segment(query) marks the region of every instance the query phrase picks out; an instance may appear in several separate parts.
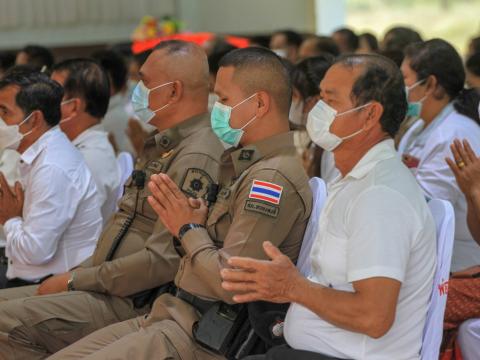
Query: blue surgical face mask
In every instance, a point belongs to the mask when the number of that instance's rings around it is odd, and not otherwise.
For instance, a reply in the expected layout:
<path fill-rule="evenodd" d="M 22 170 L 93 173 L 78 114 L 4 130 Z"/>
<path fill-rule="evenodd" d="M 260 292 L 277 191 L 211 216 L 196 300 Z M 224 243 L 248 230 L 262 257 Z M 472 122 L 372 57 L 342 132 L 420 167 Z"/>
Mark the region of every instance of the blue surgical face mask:
<path fill-rule="evenodd" d="M 225 148 L 226 149 L 238 146 L 244 133 L 244 129 L 252 122 L 256 119 L 256 116 L 252 117 L 246 124 L 239 129 L 235 129 L 230 126 L 230 119 L 232 110 L 240 105 L 253 98 L 256 94 L 256 93 L 232 107 L 222 104 L 217 101 L 214 105 L 211 114 L 211 125 L 214 132 L 221 141 Z"/>
<path fill-rule="evenodd" d="M 169 82 L 162 84 L 150 89 L 146 87 L 142 81 L 140 81 L 135 88 L 133 92 L 131 100 L 134 111 L 136 115 L 141 121 L 145 123 L 149 123 L 155 115 L 158 112 L 171 105 L 168 103 L 161 107 L 155 110 L 151 110 L 149 107 L 149 94 L 153 91 L 168 85 L 173 84 L 173 82 Z"/>
<path fill-rule="evenodd" d="M 408 104 L 407 112 L 406 116 L 413 117 L 420 117 L 421 111 L 422 111 L 423 103 L 427 97 L 427 95 L 426 95 L 421 99 L 419 101 L 413 102 L 408 101 L 410 91 L 425 81 L 425 79 L 423 80 L 417 81 L 417 82 L 410 86 L 405 87 L 407 100 Z"/>

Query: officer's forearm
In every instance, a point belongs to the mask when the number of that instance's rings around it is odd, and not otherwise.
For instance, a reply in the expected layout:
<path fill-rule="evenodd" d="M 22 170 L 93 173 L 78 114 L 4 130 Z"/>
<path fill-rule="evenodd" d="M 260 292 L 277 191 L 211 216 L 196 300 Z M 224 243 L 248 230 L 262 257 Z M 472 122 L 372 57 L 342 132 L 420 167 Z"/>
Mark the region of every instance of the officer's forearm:
<path fill-rule="evenodd" d="M 173 280 L 178 267 L 179 261 L 178 255 L 173 253 L 160 255 L 155 253 L 149 249 L 145 248 L 140 251 L 130 255 L 107 262 L 105 262 L 97 266 L 86 268 L 80 268 L 75 271 L 75 277 L 74 286 L 76 290 L 94 291 L 117 296 L 127 296 L 162 285 Z"/>
<path fill-rule="evenodd" d="M 220 266 L 219 253 L 208 233 L 206 229 L 199 229 L 189 230 L 182 239 L 182 245 L 190 259 L 190 265 L 195 274 L 203 280 L 203 284 L 204 291 L 209 293 L 210 298 L 218 299 L 228 303 L 234 303 L 233 298 L 234 294 L 226 291 L 221 287 Z"/>

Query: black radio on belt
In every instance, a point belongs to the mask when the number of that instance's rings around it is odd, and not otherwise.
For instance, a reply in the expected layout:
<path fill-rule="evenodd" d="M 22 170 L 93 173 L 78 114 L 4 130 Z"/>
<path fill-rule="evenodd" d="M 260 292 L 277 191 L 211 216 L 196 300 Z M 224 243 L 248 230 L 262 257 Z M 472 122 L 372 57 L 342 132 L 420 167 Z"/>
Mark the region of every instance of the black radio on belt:
<path fill-rule="evenodd" d="M 248 315 L 246 306 L 239 304 L 231 305 L 221 302 L 216 302 L 209 310 L 204 313 L 200 320 L 193 325 L 192 331 L 193 337 L 198 344 L 218 354 L 231 358 L 230 353 L 232 344 L 240 329 L 247 319 Z"/>

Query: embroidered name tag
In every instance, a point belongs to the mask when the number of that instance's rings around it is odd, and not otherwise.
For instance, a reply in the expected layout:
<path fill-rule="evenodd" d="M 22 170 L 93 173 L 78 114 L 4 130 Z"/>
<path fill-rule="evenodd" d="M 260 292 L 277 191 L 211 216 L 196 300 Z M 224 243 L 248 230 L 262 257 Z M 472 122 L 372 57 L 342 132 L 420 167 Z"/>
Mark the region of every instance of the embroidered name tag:
<path fill-rule="evenodd" d="M 270 217 L 277 218 L 279 214 L 279 207 L 277 206 L 266 204 L 265 203 L 253 200 L 246 200 L 244 209 L 247 211 L 250 211 L 262 214 Z"/>

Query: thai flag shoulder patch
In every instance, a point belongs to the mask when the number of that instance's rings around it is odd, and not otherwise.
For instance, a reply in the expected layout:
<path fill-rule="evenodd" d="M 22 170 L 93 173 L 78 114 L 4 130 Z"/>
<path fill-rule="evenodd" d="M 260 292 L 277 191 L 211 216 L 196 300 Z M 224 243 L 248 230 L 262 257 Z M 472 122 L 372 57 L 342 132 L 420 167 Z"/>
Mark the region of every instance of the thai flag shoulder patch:
<path fill-rule="evenodd" d="M 254 180 L 249 194 L 249 199 L 261 200 L 265 202 L 277 205 L 280 203 L 281 195 L 282 195 L 283 187 L 279 185 L 264 181 Z"/>

